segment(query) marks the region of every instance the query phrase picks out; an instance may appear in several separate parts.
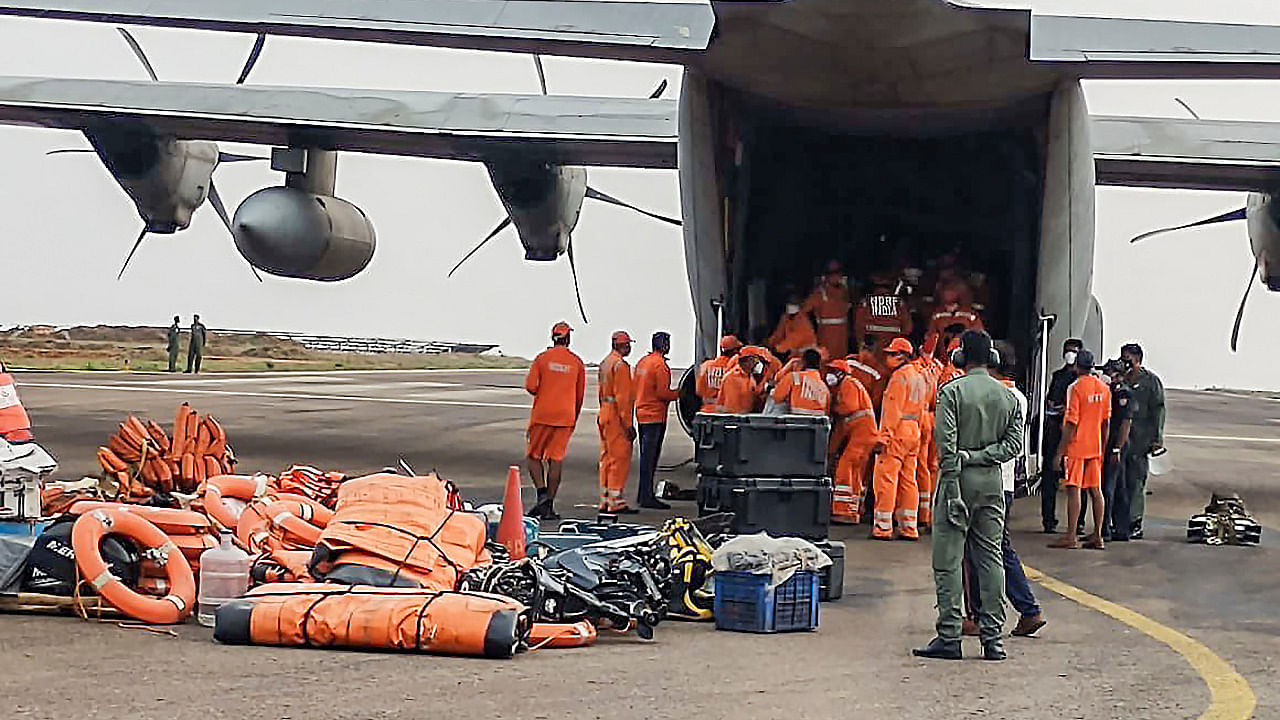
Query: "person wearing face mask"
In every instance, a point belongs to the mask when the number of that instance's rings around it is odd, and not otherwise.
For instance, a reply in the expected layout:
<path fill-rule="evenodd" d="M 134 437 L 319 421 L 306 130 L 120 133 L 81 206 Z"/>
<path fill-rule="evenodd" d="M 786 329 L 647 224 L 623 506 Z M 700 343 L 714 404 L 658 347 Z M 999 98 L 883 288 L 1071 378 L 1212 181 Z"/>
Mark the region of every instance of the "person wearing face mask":
<path fill-rule="evenodd" d="M 830 406 L 831 394 L 820 371 L 822 360 L 821 352 L 814 349 L 808 349 L 802 352 L 800 368 L 788 371 L 785 367 L 780 374 L 772 396 L 775 403 L 784 404 L 789 408 L 789 414 L 810 415 L 826 415 Z"/>
<path fill-rule="evenodd" d="M 818 342 L 814 327 L 808 315 L 802 311 L 801 301 L 798 295 L 792 294 L 788 296 L 783 315 L 774 331 L 765 342 L 780 356 L 796 355 L 804 350 L 816 347 Z"/>
<path fill-rule="evenodd" d="M 634 425 L 634 394 L 631 368 L 625 359 L 632 351 L 632 338 L 624 331 L 616 331 L 611 338 L 612 350 L 600 364 L 598 369 L 599 405 L 598 425 L 601 438 L 601 454 L 599 463 L 600 495 L 599 511 L 613 513 L 635 513 L 624 501 L 624 491 L 631 464 L 633 443 L 636 437 Z"/>
<path fill-rule="evenodd" d="M 1127 366 L 1125 380 L 1130 388 L 1135 408 L 1131 414 L 1132 421 L 1128 444 L 1123 455 L 1125 464 L 1126 482 L 1132 491 L 1130 513 L 1132 518 L 1128 536 L 1133 540 L 1143 539 L 1142 523 L 1145 510 L 1145 499 L 1149 468 L 1149 455 L 1163 448 L 1163 435 L 1166 411 L 1165 406 L 1165 393 L 1161 379 L 1143 366 L 1144 353 L 1140 345 L 1131 342 L 1121 348 L 1121 359 Z"/>
<path fill-rule="evenodd" d="M 1076 378 L 1075 365 L 1078 352 L 1083 349 L 1083 342 L 1075 337 L 1065 341 L 1063 347 L 1063 366 L 1052 373 L 1045 399 L 1045 424 L 1040 455 L 1042 462 L 1040 485 L 1042 521 L 1043 532 L 1054 535 L 1057 531 L 1056 501 L 1061 474 L 1060 468 L 1047 461 L 1054 456 L 1061 441 L 1068 389 Z"/>
<path fill-rule="evenodd" d="M 716 402 L 722 412 L 729 414 L 748 414 L 758 412 L 760 404 L 766 390 L 767 382 L 764 378 L 766 370 L 765 356 L 772 357 L 766 349 L 755 346 L 746 346 L 739 351 L 734 364 L 724 375 Z"/>
<path fill-rule="evenodd" d="M 885 362 L 891 373 L 882 403 L 879 432 L 874 449 L 877 454 L 874 472 L 874 504 L 872 538 L 884 540 L 900 539 L 919 540 L 918 519 L 919 500 L 916 476 L 916 466 L 920 444 L 920 425 L 926 397 L 926 382 L 919 372 L 909 361 L 913 352 L 912 344 L 904 338 L 895 338 L 885 349 Z"/>
<path fill-rule="evenodd" d="M 875 414 L 869 393 L 851 372 L 849 361 L 836 359 L 829 364 L 825 379 L 832 392 L 833 438 L 838 437 L 839 441 L 833 446 L 834 468 L 831 522 L 857 525 L 860 521 L 864 479 L 870 458 L 878 436 Z"/>
<path fill-rule="evenodd" d="M 850 330 L 849 318 L 852 307 L 850 301 L 846 278 L 839 260 L 833 260 L 828 264 L 827 272 L 813 292 L 801 307 L 801 312 L 811 314 L 817 325 L 817 343 L 828 352 L 830 357 L 841 358 L 848 354 Z"/>
<path fill-rule="evenodd" d="M 883 274 L 872 275 L 872 292 L 861 300 L 855 314 L 855 338 L 860 347 L 865 346 L 868 338 L 874 336 L 878 342 L 888 342 L 895 338 L 909 336 L 913 327 L 909 308 L 906 302 L 893 292 L 893 281 Z"/>

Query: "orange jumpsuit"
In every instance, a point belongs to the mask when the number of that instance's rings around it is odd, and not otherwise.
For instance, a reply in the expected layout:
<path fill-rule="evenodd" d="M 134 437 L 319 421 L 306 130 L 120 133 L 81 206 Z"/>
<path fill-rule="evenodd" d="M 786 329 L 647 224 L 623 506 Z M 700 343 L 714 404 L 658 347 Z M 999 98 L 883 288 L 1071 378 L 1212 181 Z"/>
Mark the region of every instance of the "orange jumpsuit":
<path fill-rule="evenodd" d="M 655 351 L 650 353 L 640 360 L 635 368 L 634 383 L 636 402 L 635 411 L 637 424 L 666 424 L 670 403 L 678 399 L 679 391 L 670 387 L 671 375 L 665 356 Z"/>
<path fill-rule="evenodd" d="M 910 313 L 906 303 L 897 296 L 890 294 L 875 294 L 864 297 L 857 309 L 855 319 L 855 331 L 858 348 L 862 348 L 867 335 L 874 335 L 888 340 L 897 337 L 905 337 L 910 335 L 912 328 Z"/>
<path fill-rule="evenodd" d="M 784 314 L 774 332 L 765 342 L 779 354 L 794 353 L 816 347 L 819 343 L 812 323 L 806 313 L 800 312 L 793 315 Z"/>
<path fill-rule="evenodd" d="M 720 412 L 717 401 L 722 381 L 725 375 L 736 363 L 734 358 L 722 355 L 703 362 L 699 367 L 696 377 L 696 393 L 702 401 L 701 412 L 708 413 Z"/>
<path fill-rule="evenodd" d="M 873 516 L 873 538 L 893 538 L 893 524 L 896 519 L 901 537 L 918 539 L 917 521 L 919 501 L 916 477 L 916 466 L 920 443 L 920 424 L 926 396 L 926 382 L 914 365 L 907 363 L 893 372 L 884 396 L 878 440 L 886 447 L 876 458 L 874 473 L 875 506 Z"/>
<path fill-rule="evenodd" d="M 921 528 L 926 528 L 932 525 L 932 503 L 933 491 L 937 483 L 940 467 L 940 458 L 934 434 L 936 426 L 936 410 L 938 383 L 941 367 L 937 360 L 929 355 L 923 354 L 913 362 L 923 378 L 926 388 L 926 396 L 921 421 L 921 439 L 920 450 L 917 457 L 918 523 Z"/>
<path fill-rule="evenodd" d="M 600 496 L 600 511 L 613 512 L 627 507 L 623 499 L 632 459 L 633 444 L 626 431 L 634 428 L 634 397 L 631 367 L 615 349 L 600 364 L 598 373 L 600 406 L 598 423 L 601 439 L 601 453 L 599 466 Z"/>
<path fill-rule="evenodd" d="M 863 386 L 871 397 L 873 406 L 878 414 L 882 403 L 883 396 L 888 380 L 888 371 L 873 354 L 863 351 L 856 356 L 846 359 L 852 374 Z"/>
<path fill-rule="evenodd" d="M 789 404 L 791 414 L 826 415 L 830 405 L 831 396 L 830 391 L 818 370 L 814 369 L 807 369 L 782 373 L 773 393 L 774 402 Z"/>
<path fill-rule="evenodd" d="M 750 377 L 740 366 L 735 363 L 724 376 L 717 399 L 717 403 L 721 412 L 729 414 L 748 414 L 757 412 L 759 403 L 764 387 L 763 383 L 755 378 Z"/>
<path fill-rule="evenodd" d="M 953 325 L 960 325 L 966 330 L 983 330 L 984 328 L 980 315 L 969 304 L 955 303 L 938 306 L 932 315 L 928 329 L 928 333 L 936 333 L 940 335 L 949 327 Z"/>
<path fill-rule="evenodd" d="M 832 521 L 856 524 L 860 522 L 860 509 L 865 473 L 878 434 L 874 412 L 869 394 L 859 381 L 849 374 L 836 387 L 832 410 L 835 423 L 843 439 L 843 445 L 837 449 L 839 455 L 835 467 L 832 513 Z"/>
<path fill-rule="evenodd" d="M 581 412 L 585 391 L 585 368 L 580 358 L 565 346 L 553 346 L 536 357 L 527 374 L 525 388 L 534 398 L 527 434 L 527 457 L 542 461 L 562 461 L 567 451 L 568 443 Z"/>
<path fill-rule="evenodd" d="M 800 312 L 813 314 L 817 325 L 816 333 L 818 344 L 827 350 L 831 358 L 839 358 L 847 355 L 850 335 L 849 318 L 852 307 L 847 288 L 841 285 L 834 286 L 824 280 L 805 302 Z"/>

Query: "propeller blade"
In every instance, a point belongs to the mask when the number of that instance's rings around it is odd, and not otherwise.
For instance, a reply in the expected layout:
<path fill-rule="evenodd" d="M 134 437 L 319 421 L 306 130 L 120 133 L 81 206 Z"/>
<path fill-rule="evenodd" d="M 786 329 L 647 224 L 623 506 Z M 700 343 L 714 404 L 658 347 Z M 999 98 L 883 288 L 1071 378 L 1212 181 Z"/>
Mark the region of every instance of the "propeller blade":
<path fill-rule="evenodd" d="M 1246 219 L 1246 208 L 1242 208 L 1202 220 L 1182 225 L 1158 229 L 1141 234 L 1131 239 L 1129 243 L 1134 243 L 1153 236 L 1174 231 L 1208 225 L 1218 223 Z"/>
<path fill-rule="evenodd" d="M 573 248 L 573 240 L 571 236 L 567 246 L 567 254 L 572 276 L 575 294 L 579 310 L 584 323 L 588 323 L 589 321 L 586 314 L 581 295 Z"/>
<path fill-rule="evenodd" d="M 116 280 L 121 279 L 130 262 L 147 233 L 145 226 L 136 240 L 124 262 Z"/>
<path fill-rule="evenodd" d="M 451 277 L 459 268 L 464 263 L 483 247 L 486 244 L 496 236 L 512 222 L 510 216 L 507 216 L 476 246 L 459 261 L 450 271 L 447 277 Z"/>
<path fill-rule="evenodd" d="M 255 42 L 235 84 L 239 85 L 244 84 L 260 56 L 264 48 L 267 36 L 263 33 L 259 33 L 256 38 Z"/>
<path fill-rule="evenodd" d="M 540 55 L 534 53 L 533 58 L 538 76 L 542 95 L 547 95 L 548 91 L 544 66 Z"/>
<path fill-rule="evenodd" d="M 231 219 L 229 215 L 215 183 L 211 180 L 208 200 L 229 232 L 233 233 Z M 256 279 L 261 283 L 263 279 L 256 268 L 250 262 L 249 266 Z"/>
<path fill-rule="evenodd" d="M 586 189 L 586 197 L 615 205 L 632 210 L 641 214 L 676 226 L 681 226 L 682 222 L 680 220 L 668 217 L 651 212 L 625 202 L 607 194 L 590 187 Z"/>
<path fill-rule="evenodd" d="M 269 157 L 237 154 L 233 153 L 219 152 L 219 163 L 226 163 L 269 160 Z"/>
<path fill-rule="evenodd" d="M 659 99 L 668 87 L 668 80 L 664 77 L 655 90 L 649 96 L 650 99 Z"/>
<path fill-rule="evenodd" d="M 118 30 L 139 60 L 144 67 L 151 80 L 158 83 L 158 77 L 153 67 L 139 43 L 127 29 L 120 27 Z"/>
<path fill-rule="evenodd" d="M 1234 322 L 1230 345 L 1232 352 L 1236 352 L 1238 340 L 1247 300 L 1252 289 L 1254 281 L 1258 274 L 1260 263 L 1256 261 L 1249 278 L 1248 284 L 1240 303 Z"/>
<path fill-rule="evenodd" d="M 46 155 L 51 155 L 79 153 L 93 153 L 96 152 L 92 149 L 64 148 L 66 149 L 57 149 L 46 152 Z"/>
<path fill-rule="evenodd" d="M 1180 105 L 1195 119 L 1200 120 L 1201 118 L 1189 104 L 1179 97 L 1175 97 L 1174 101 Z"/>

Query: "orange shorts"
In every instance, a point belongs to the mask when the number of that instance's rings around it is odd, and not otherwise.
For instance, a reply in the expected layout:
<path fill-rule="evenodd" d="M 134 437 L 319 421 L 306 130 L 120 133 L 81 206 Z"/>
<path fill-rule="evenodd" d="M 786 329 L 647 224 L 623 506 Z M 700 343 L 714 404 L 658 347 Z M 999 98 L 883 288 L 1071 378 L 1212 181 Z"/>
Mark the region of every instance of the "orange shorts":
<path fill-rule="evenodd" d="M 539 424 L 531 424 L 527 431 L 527 457 L 537 460 L 559 462 L 565 458 L 570 437 L 574 431 L 574 427 L 562 427 Z"/>
<path fill-rule="evenodd" d="M 1097 458 L 1067 458 L 1067 469 L 1065 481 L 1066 486 L 1086 489 L 1102 487 L 1102 472 L 1103 458 Z"/>

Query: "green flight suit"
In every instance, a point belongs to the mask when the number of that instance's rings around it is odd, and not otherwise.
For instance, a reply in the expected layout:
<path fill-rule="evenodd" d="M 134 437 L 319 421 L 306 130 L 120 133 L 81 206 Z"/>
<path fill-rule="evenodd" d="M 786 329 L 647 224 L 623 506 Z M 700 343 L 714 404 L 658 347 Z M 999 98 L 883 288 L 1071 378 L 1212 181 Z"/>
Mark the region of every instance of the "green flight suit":
<path fill-rule="evenodd" d="M 1132 521 L 1140 527 L 1145 513 L 1145 500 L 1149 469 L 1148 454 L 1153 446 L 1163 446 L 1163 433 L 1166 415 L 1164 387 L 1160 378 L 1145 368 L 1141 368 L 1125 380 L 1131 388 L 1133 407 L 1129 442 L 1125 452 L 1126 470 L 1129 474 L 1127 481 L 1133 492 L 1131 499 L 1130 514 Z"/>
<path fill-rule="evenodd" d="M 934 496 L 932 543 L 932 564 L 937 595 L 937 636 L 945 641 L 959 641 L 962 627 L 963 572 L 961 568 L 967 539 L 972 543 L 971 555 L 976 569 L 981 602 L 978 623 L 983 643 L 999 639 L 1003 634 L 1005 584 L 1001 544 L 1005 515 L 1000 464 L 1015 458 L 1022 451 L 1024 418 L 1013 394 L 983 368 L 972 368 L 964 376 L 943 385 L 938 391 L 936 437 L 940 453 L 940 480 Z"/>
<path fill-rule="evenodd" d="M 202 323 L 194 322 L 190 329 L 190 333 L 187 366 L 186 373 L 200 373 L 204 347 L 206 342 L 206 328 Z"/>
<path fill-rule="evenodd" d="M 180 330 L 178 324 L 176 322 L 168 328 L 167 343 L 168 367 L 168 372 L 172 373 L 176 372 L 178 359 L 180 350 Z"/>

